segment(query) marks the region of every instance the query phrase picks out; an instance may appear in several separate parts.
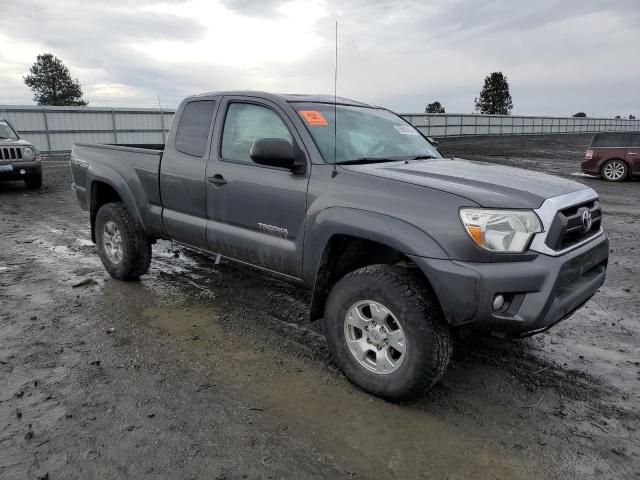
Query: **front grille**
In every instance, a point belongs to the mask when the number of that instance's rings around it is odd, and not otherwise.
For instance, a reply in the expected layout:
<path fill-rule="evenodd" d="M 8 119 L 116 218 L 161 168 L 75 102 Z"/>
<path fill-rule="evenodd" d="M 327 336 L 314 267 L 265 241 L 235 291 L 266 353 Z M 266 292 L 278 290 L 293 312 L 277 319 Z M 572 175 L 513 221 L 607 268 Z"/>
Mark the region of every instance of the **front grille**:
<path fill-rule="evenodd" d="M 14 147 L 0 147 L 0 160 L 22 160 L 22 152 L 20 148 Z"/>
<path fill-rule="evenodd" d="M 600 229 L 602 217 L 602 213 L 600 205 L 597 200 L 593 200 L 581 204 L 565 208 L 557 212 L 548 233 L 546 241 L 547 246 L 552 249 L 558 251 L 566 249 L 593 236 L 597 235 Z M 591 215 L 591 227 L 586 230 L 583 221 L 583 213 L 588 210 Z"/>

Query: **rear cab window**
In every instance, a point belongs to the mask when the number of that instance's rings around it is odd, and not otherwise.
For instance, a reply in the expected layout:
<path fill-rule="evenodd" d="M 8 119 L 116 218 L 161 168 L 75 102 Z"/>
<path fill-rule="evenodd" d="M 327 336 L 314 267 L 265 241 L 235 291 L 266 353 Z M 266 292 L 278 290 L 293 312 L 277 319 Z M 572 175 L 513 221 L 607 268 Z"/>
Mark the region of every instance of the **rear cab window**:
<path fill-rule="evenodd" d="M 209 133 L 214 114 L 215 101 L 209 100 L 190 101 L 184 108 L 177 128 L 175 140 L 175 147 L 177 151 L 196 157 L 201 157 L 205 154 L 207 145 L 209 141 Z"/>

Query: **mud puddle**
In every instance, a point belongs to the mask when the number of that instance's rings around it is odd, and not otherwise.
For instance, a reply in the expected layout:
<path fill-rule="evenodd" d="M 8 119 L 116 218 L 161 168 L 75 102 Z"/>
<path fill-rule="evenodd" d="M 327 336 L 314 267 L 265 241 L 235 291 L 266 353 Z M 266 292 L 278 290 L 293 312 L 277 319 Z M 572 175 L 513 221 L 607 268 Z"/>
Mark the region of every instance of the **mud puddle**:
<path fill-rule="evenodd" d="M 171 334 L 183 334 L 196 332 L 205 329 L 207 330 L 207 335 L 215 337 L 222 335 L 222 330 L 220 326 L 215 323 L 217 318 L 216 314 L 209 308 L 198 306 L 194 306 L 187 308 L 163 307 L 155 306 L 146 308 L 142 312 L 142 316 L 148 325 L 165 331 Z"/>
<path fill-rule="evenodd" d="M 315 444 L 355 471 L 384 478 L 419 478 L 428 472 L 427 478 L 470 478 L 476 475 L 482 478 L 535 478 L 533 470 L 525 465 L 514 455 L 506 456 L 484 438 L 474 438 L 426 411 L 410 406 L 395 405 L 367 395 L 351 386 L 347 381 L 325 364 L 319 364 L 260 343 L 253 335 L 239 335 L 221 321 L 214 308 L 201 305 L 179 306 L 156 306 L 143 309 L 141 315 L 145 324 L 174 337 L 181 343 L 178 349 L 188 357 L 190 363 L 199 365 L 208 376 L 217 380 L 217 384 L 229 382 L 241 385 L 246 397 L 258 405 L 254 410 L 267 412 L 290 425 L 301 435 L 311 435 Z"/>

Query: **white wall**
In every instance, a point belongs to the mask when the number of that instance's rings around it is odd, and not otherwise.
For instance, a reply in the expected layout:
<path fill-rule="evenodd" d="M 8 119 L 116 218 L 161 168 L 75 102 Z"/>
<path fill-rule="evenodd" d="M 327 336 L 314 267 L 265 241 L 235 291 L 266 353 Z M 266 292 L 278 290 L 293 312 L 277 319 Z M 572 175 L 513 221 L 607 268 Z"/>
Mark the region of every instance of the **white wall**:
<path fill-rule="evenodd" d="M 12 122 L 22 136 L 32 142 L 43 152 L 70 151 L 74 143 L 160 144 L 164 142 L 175 111 L 153 109 L 76 107 L 0 106 L 0 116 Z M 473 135 L 511 135 L 589 133 L 604 131 L 640 131 L 640 120 L 558 117 L 509 116 L 464 114 L 419 114 L 407 113 L 401 115 L 426 135 L 434 137 Z"/>

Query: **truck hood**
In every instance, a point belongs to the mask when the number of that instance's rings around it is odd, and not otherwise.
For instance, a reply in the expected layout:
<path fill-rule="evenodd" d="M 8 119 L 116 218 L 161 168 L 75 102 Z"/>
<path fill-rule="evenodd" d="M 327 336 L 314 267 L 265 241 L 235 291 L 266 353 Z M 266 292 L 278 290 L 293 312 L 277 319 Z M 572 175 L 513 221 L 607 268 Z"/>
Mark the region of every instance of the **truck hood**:
<path fill-rule="evenodd" d="M 7 147 L 16 147 L 29 146 L 33 146 L 31 143 L 22 139 L 1 139 L 0 137 L 0 146 Z"/>
<path fill-rule="evenodd" d="M 468 199 L 484 207 L 493 208 L 539 208 L 545 199 L 588 188 L 585 185 L 558 177 L 527 170 L 478 161 L 473 161 L 456 158 L 443 158 L 402 162 L 395 162 L 342 166 L 348 171 L 380 177 L 448 192 Z"/>

